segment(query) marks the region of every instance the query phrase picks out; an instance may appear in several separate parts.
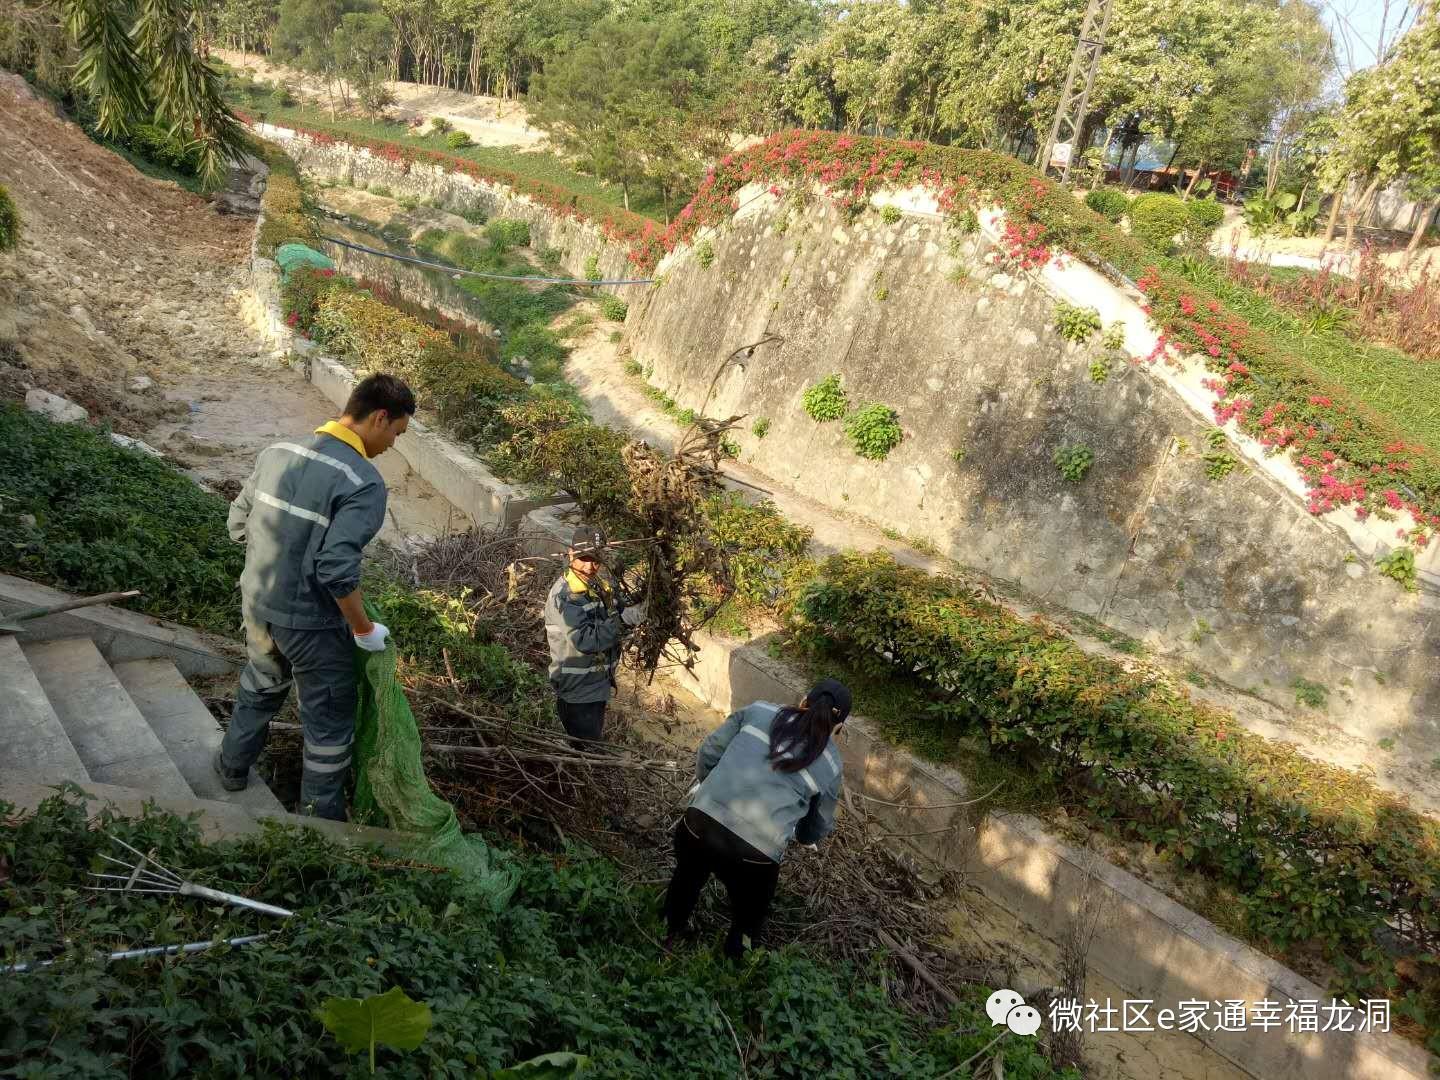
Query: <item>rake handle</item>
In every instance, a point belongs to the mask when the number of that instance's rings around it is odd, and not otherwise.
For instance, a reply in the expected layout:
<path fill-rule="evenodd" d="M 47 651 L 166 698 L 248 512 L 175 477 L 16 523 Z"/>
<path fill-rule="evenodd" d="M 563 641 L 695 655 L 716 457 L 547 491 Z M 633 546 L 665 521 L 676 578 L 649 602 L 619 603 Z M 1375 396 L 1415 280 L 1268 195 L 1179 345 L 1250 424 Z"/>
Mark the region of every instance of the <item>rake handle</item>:
<path fill-rule="evenodd" d="M 6 614 L 0 614 L 0 621 L 21 621 L 89 606 L 113 602 L 140 596 L 140 590 L 119 591 L 66 601 L 58 604 L 33 607 Z"/>
<path fill-rule="evenodd" d="M 285 918 L 291 917 L 294 913 L 289 910 L 237 895 L 186 882 L 177 890 L 180 894 L 242 907 L 262 913 Z"/>

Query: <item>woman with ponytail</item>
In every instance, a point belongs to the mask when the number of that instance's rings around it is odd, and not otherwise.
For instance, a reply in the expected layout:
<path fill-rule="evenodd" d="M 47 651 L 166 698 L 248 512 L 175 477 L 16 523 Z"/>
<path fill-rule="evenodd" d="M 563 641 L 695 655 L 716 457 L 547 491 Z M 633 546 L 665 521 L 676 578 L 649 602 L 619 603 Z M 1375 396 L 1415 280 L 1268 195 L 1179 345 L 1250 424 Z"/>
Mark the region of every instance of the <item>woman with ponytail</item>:
<path fill-rule="evenodd" d="M 851 691 L 834 679 L 820 681 L 795 707 L 756 702 L 736 712 L 703 742 L 697 753 L 697 784 L 693 800 L 675 831 L 676 868 L 664 902 L 670 939 L 684 931 L 706 882 L 713 873 L 726 887 L 732 907 L 732 923 L 724 945 L 727 956 L 739 957 L 757 936 L 768 914 L 778 881 L 779 865 L 791 840 L 814 845 L 833 830 L 842 777 L 842 759 L 833 735 L 850 713 Z"/>

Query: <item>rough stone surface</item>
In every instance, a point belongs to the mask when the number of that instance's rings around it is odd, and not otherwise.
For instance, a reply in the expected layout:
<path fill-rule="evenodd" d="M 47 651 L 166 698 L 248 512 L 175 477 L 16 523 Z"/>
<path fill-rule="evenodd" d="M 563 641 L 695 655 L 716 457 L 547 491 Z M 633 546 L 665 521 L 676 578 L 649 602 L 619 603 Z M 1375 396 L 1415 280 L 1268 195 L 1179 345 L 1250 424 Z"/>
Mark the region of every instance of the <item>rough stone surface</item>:
<path fill-rule="evenodd" d="M 934 543 L 942 553 L 1110 625 L 1291 709 L 1296 678 L 1320 683 L 1330 690 L 1328 716 L 1367 739 L 1440 734 L 1440 628 L 1428 590 L 1406 595 L 1380 576 L 1339 530 L 1310 516 L 1292 492 L 1261 471 L 1238 470 L 1222 483 L 1205 477 L 1201 437 L 1214 426 L 1146 370 L 1112 362 L 1108 381 L 1093 383 L 1088 368 L 1102 347 L 1066 345 L 1054 330 L 1054 301 L 1029 274 L 994 275 L 978 235 L 962 239 L 950 256 L 926 257 L 930 246 L 953 250 L 941 220 L 915 215 L 892 227 L 872 213 L 846 224 L 823 198 L 779 228 L 775 210 L 749 207 L 710 239 L 716 257 L 707 269 L 683 252 L 666 261 L 663 284 L 633 304 L 626 326 L 634 358 L 679 406 L 699 409 L 713 381 L 707 413 L 769 419 L 768 436 L 755 440 L 746 421 L 737 435 L 744 461 L 827 504 Z M 832 371 L 840 373 L 852 404 L 879 401 L 897 409 L 906 438 L 883 462 L 866 461 L 851 450 L 841 423 L 816 424 L 800 407 L 803 390 Z M 1062 478 L 1053 456 L 1064 443 L 1087 446 L 1095 461 L 1079 484 Z M 731 352 L 770 333 L 780 336 L 741 366 L 716 367 Z"/>
<path fill-rule="evenodd" d="M 87 410 L 65 398 L 40 389 L 32 389 L 27 392 L 25 398 L 27 409 L 39 413 L 56 422 L 67 423 L 78 423 L 88 421 L 89 415 Z"/>

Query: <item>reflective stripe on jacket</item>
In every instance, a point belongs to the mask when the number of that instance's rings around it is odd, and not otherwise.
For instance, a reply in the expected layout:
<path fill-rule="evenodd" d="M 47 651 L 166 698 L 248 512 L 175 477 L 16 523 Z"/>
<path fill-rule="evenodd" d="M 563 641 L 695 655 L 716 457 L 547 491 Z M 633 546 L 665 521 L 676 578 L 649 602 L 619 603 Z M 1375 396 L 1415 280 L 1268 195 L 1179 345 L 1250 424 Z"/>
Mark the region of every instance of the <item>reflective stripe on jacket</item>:
<path fill-rule="evenodd" d="M 384 482 L 374 464 L 343 441 L 324 433 L 272 445 L 260 453 L 253 471 L 229 510 L 228 527 L 232 539 L 246 544 L 246 560 L 240 583 L 244 608 L 259 620 L 294 629 L 327 629 L 346 625 L 335 601 L 359 587 L 362 551 L 383 526 L 387 496 Z"/>
<path fill-rule="evenodd" d="M 558 697 L 567 702 L 578 704 L 609 700 L 612 692 L 612 680 L 619 661 L 623 625 L 605 595 L 596 589 L 573 590 L 568 573 L 561 575 L 548 594 L 545 607 L 545 625 L 551 658 L 549 680 Z"/>
<path fill-rule="evenodd" d="M 818 759 L 806 768 L 792 772 L 779 771 L 769 762 L 771 728 L 780 707 L 770 702 L 755 702 L 728 717 L 724 724 L 705 739 L 697 752 L 696 771 L 700 784 L 690 805 L 722 824 L 732 832 L 778 862 L 790 842 L 816 843 L 833 831 L 843 775 L 843 759 L 833 738 Z"/>

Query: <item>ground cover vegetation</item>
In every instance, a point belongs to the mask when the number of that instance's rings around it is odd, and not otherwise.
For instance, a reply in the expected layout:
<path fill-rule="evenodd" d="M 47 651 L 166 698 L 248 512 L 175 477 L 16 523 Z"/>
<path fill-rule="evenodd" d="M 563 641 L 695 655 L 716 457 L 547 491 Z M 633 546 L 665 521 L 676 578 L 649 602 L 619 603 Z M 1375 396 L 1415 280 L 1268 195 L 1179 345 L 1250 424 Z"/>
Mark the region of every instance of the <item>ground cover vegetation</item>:
<path fill-rule="evenodd" d="M 173 466 L 142 452 L 117 446 L 102 432 L 83 425 L 60 425 L 12 405 L 0 405 L 0 569 L 83 594 L 139 589 L 143 595 L 134 603 L 149 614 L 232 635 L 238 623 L 238 579 L 244 550 L 230 540 L 225 527 L 225 499 L 202 490 Z"/>
<path fill-rule="evenodd" d="M 0 805 L 0 846 L 7 856 L 6 960 L 63 957 L 59 964 L 0 982 L 6 1033 L 0 1062 L 27 1075 L 366 1075 L 366 1056 L 352 1057 L 330 1036 L 335 998 L 365 999 L 397 988 L 430 1010 L 431 1023 L 414 1049 L 374 1048 L 375 1073 L 387 1076 L 487 1076 L 541 1054 L 572 1050 L 590 1058 L 584 1075 L 733 1077 L 739 1067 L 760 1078 L 822 1074 L 938 1078 L 981 1048 L 991 1038 L 978 989 L 945 1023 L 933 1024 L 891 1002 L 875 971 L 831 966 L 795 948 L 759 953 L 737 968 L 698 948 L 667 954 L 655 946 L 654 892 L 626 885 L 615 864 L 574 849 L 559 857 L 512 853 L 520 884 L 507 907 L 497 912 L 458 875 L 368 852 L 339 849 L 312 831 L 271 829 L 258 836 L 206 846 L 193 823 L 157 811 L 130 820 L 103 814 L 96 830 L 78 800 L 60 793 L 29 815 Z M 255 932 L 254 916 L 189 901 L 82 892 L 85 870 L 110 848 L 107 832 L 202 881 L 294 908 L 299 917 L 273 926 L 270 940 L 247 948 L 220 948 L 179 962 L 154 959 L 98 963 L 92 955 L 130 946 L 228 938 Z M 1006 1075 L 1028 1078 L 1058 1076 L 1028 1039 L 1002 1046 Z"/>

